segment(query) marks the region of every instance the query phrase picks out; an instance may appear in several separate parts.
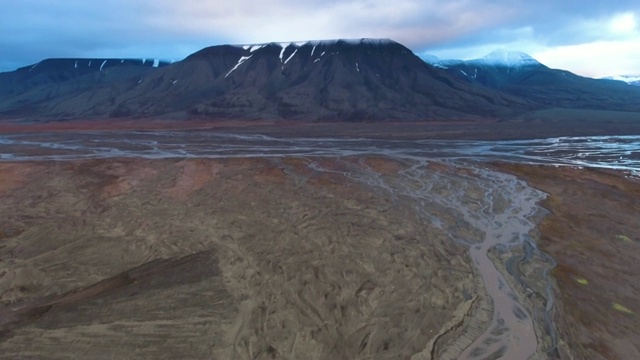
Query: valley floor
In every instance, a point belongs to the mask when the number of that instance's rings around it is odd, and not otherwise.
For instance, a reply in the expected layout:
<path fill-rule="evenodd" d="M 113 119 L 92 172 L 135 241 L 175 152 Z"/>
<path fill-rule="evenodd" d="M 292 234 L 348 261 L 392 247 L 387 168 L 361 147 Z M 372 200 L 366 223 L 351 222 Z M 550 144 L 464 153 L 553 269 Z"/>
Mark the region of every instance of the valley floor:
<path fill-rule="evenodd" d="M 443 121 L 397 122 L 336 122 L 274 121 L 256 120 L 252 121 L 203 119 L 189 119 L 177 120 L 163 119 L 100 119 L 45 121 L 29 119 L 10 119 L 0 118 L 0 134 L 21 133 L 91 131 L 144 131 L 167 130 L 202 131 L 228 131 L 236 133 L 259 134 L 282 137 L 353 137 L 385 139 L 442 139 L 461 140 L 466 139 L 483 140 L 533 139 L 567 136 L 634 135 L 640 134 L 640 124 L 637 120 L 640 114 L 633 113 L 587 110 L 555 109 L 542 111 L 509 121 L 484 120 L 466 121 L 447 120 Z"/>
<path fill-rule="evenodd" d="M 521 346 L 533 345 L 534 358 L 627 359 L 640 357 L 639 301 L 640 215 L 640 183 L 619 173 L 544 166 L 495 164 L 490 172 L 447 163 L 411 163 L 380 157 L 254 159 L 111 159 L 56 162 L 0 162 L 0 358 L 75 358 L 354 359 L 455 359 L 467 348 L 464 358 L 499 358 L 510 345 L 493 350 L 473 342 L 491 327 L 492 314 L 512 311 L 493 307 L 471 249 L 484 236 L 468 220 L 476 218 L 473 211 L 489 216 L 514 211 L 535 192 L 494 171 L 514 173 L 550 196 L 541 204 L 551 212 L 531 214 L 541 225 L 530 233 L 542 252 L 526 257 L 532 250 L 523 245 L 489 252 L 498 269 L 509 273 L 506 279 L 534 326 L 520 331 L 530 337 L 517 339 Z M 547 252 L 557 263 L 550 281 L 542 275 L 548 265 Z M 505 194 L 506 188 L 495 181 L 515 184 L 513 191 Z M 494 339 L 498 344 L 509 339 L 497 335 Z M 544 292 L 551 285 L 554 297 Z M 551 301 L 554 310 L 544 309 Z"/>
<path fill-rule="evenodd" d="M 288 155 L 271 157 L 163 159 L 115 158 L 85 160 L 0 162 L 0 358 L 52 358 L 337 359 L 487 359 L 527 357 L 534 359 L 639 359 L 640 269 L 640 181 L 622 172 L 536 165 L 490 164 L 459 160 L 430 161 L 423 156 L 357 155 L 342 150 L 331 156 Z M 73 155 L 75 143 L 62 148 L 38 146 L 38 141 L 64 141 L 67 131 L 142 130 L 227 131 L 283 137 L 411 139 L 510 139 L 640 133 L 633 122 L 580 127 L 577 120 L 551 126 L 543 122 L 320 124 L 314 123 L 117 120 L 104 122 L 0 123 L 0 132 L 51 132 L 57 136 L 31 139 L 13 150 L 26 156 L 54 152 Z M 146 138 L 125 145 L 140 150 L 155 142 Z M 198 143 L 221 142 L 217 137 L 194 138 Z M 229 149 L 239 146 L 229 137 L 224 145 Z M 271 139 L 272 148 L 290 146 Z M 85 141 L 95 141 L 88 132 Z"/>

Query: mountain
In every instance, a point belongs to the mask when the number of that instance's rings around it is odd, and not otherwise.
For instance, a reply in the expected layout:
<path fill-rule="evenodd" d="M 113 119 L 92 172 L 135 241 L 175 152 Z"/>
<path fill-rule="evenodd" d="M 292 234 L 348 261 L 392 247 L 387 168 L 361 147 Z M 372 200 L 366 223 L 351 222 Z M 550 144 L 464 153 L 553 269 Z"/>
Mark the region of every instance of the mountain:
<path fill-rule="evenodd" d="M 481 86 L 530 100 L 538 104 L 542 107 L 626 111 L 640 111 L 640 88 L 631 88 L 626 84 L 620 82 L 583 77 L 564 70 L 552 69 L 540 63 L 525 53 L 508 51 L 495 51 L 482 58 L 471 60 L 437 60 L 431 64 L 443 69 L 450 75 L 468 83 Z"/>
<path fill-rule="evenodd" d="M 609 80 L 623 81 L 624 82 L 631 85 L 640 86 L 640 75 L 619 75 L 615 76 L 611 76 L 602 78 L 602 79 Z"/>
<path fill-rule="evenodd" d="M 264 119 L 337 120 L 414 120 L 459 118 L 501 117 L 516 111 L 531 108 L 527 101 L 458 80 L 442 70 L 427 64 L 401 44 L 387 39 L 359 39 L 214 46 L 203 49 L 178 62 L 144 72 L 136 70 L 108 81 L 97 81 L 102 75 L 97 70 L 87 74 L 96 84 L 91 87 L 74 87 L 75 91 L 51 92 L 45 97 L 27 90 L 19 96 L 20 101 L 0 101 L 0 114 L 28 117 L 39 116 L 66 118 L 91 117 L 188 117 Z M 44 87 L 49 90 L 59 85 Z"/>
<path fill-rule="evenodd" d="M 9 96 L 26 92 L 38 86 L 70 82 L 91 74 L 95 82 L 102 81 L 117 81 L 129 75 L 140 74 L 146 74 L 150 70 L 168 65 L 168 62 L 157 59 L 114 59 L 98 58 L 70 59 L 47 59 L 32 65 L 20 68 L 15 71 L 0 73 L 0 95 Z M 86 78 L 85 82 L 89 82 Z"/>
<path fill-rule="evenodd" d="M 577 119 L 601 110 L 601 116 L 611 117 L 608 111 L 620 113 L 626 118 L 640 111 L 640 88 L 619 81 L 585 78 L 563 70 L 551 69 L 522 52 L 498 51 L 476 60 L 443 60 L 432 57 L 425 61 L 397 42 L 387 39 L 331 40 L 214 46 L 205 48 L 175 63 L 146 60 L 108 59 L 50 59 L 12 72 L 0 73 L 0 118 L 47 119 L 111 118 L 236 119 L 286 119 L 306 121 L 393 121 L 507 119 L 538 119 L 541 112 L 560 120 L 569 108 Z"/>
<path fill-rule="evenodd" d="M 169 64 L 169 62 L 153 59 L 118 59 L 96 58 L 68 58 L 66 59 L 46 59 L 38 63 L 9 72 L 0 73 L 0 109 L 16 109 L 27 108 L 31 105 L 63 98 L 104 86 L 109 86 L 120 83 L 132 78 L 141 78 L 153 71 Z M 35 115 L 47 115 L 31 113 Z"/>

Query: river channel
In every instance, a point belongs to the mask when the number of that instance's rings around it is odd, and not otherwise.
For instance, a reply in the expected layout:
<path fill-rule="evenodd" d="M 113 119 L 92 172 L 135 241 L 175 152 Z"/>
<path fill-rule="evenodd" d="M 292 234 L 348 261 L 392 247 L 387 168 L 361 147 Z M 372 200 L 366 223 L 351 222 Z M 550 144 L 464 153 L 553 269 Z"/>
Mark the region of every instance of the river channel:
<path fill-rule="evenodd" d="M 474 359 L 528 359 L 533 357 L 554 358 L 557 342 L 552 316 L 554 302 L 550 270 L 556 265 L 552 258 L 538 249 L 531 235 L 543 210 L 538 205 L 547 195 L 513 176 L 490 170 L 484 162 L 500 161 L 561 166 L 608 168 L 624 171 L 629 176 L 638 176 L 640 172 L 640 136 L 541 139 L 537 140 L 495 141 L 379 140 L 357 138 L 280 138 L 257 135 L 204 132 L 84 132 L 71 135 L 55 133 L 0 135 L 0 161 L 58 161 L 115 157 L 178 158 L 294 157 L 306 159 L 307 164 L 313 171 L 327 171 L 313 160 L 326 157 L 352 159 L 380 156 L 401 162 L 405 169 L 392 176 L 379 173 L 362 162 L 358 171 L 344 171 L 344 176 L 370 187 L 414 203 L 421 220 L 439 227 L 455 242 L 466 248 L 482 286 L 479 309 L 467 325 L 470 329 L 458 342 L 459 348 L 446 352 L 443 358 Z M 445 170 L 431 171 L 429 163 L 440 163 Z M 535 269 L 535 275 L 523 276 L 523 268 Z"/>

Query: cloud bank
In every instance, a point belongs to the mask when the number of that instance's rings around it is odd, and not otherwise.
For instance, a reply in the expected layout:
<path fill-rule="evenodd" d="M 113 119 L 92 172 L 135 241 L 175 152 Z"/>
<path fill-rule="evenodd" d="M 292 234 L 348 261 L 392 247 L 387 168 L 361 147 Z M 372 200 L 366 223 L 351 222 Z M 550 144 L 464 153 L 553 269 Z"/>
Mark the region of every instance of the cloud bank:
<path fill-rule="evenodd" d="M 419 54 L 432 54 L 446 58 L 469 58 L 480 57 L 497 48 L 506 48 L 528 52 L 549 66 L 564 68 L 588 76 L 601 76 L 622 73 L 640 73 L 640 4 L 637 0 L 600 2 L 538 0 L 534 2 L 519 0 L 457 0 L 447 1 L 425 0 L 396 0 L 392 2 L 379 0 L 314 0 L 294 1 L 290 0 L 215 2 L 207 0 L 104 0 L 100 2 L 40 0 L 22 0 L 2 9 L 0 21 L 0 72 L 28 65 L 48 57 L 155 57 L 178 60 L 206 46 L 228 43 L 254 43 L 295 40 L 374 37 L 391 38 L 407 46 Z"/>

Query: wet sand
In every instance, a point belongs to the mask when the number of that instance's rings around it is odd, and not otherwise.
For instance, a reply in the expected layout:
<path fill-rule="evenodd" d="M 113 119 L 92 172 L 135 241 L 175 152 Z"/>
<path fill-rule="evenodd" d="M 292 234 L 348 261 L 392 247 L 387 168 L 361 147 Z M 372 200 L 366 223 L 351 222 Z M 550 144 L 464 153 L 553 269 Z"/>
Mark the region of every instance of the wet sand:
<path fill-rule="evenodd" d="M 539 166 L 500 166 L 499 172 L 479 166 L 452 162 L 411 161 L 377 156 L 320 158 L 167 159 L 153 160 L 136 158 L 40 162 L 0 162 L 0 358 L 232 358 L 385 359 L 593 358 L 632 359 L 638 342 L 637 312 L 637 247 L 638 184 L 617 174 Z M 505 172 L 514 172 L 551 196 L 542 203 L 553 213 L 548 216 L 536 204 L 547 196 Z M 542 220 L 540 250 L 535 225 Z M 579 239 L 589 240 L 578 250 L 574 247 Z M 556 260 L 559 266 L 546 277 Z"/>

